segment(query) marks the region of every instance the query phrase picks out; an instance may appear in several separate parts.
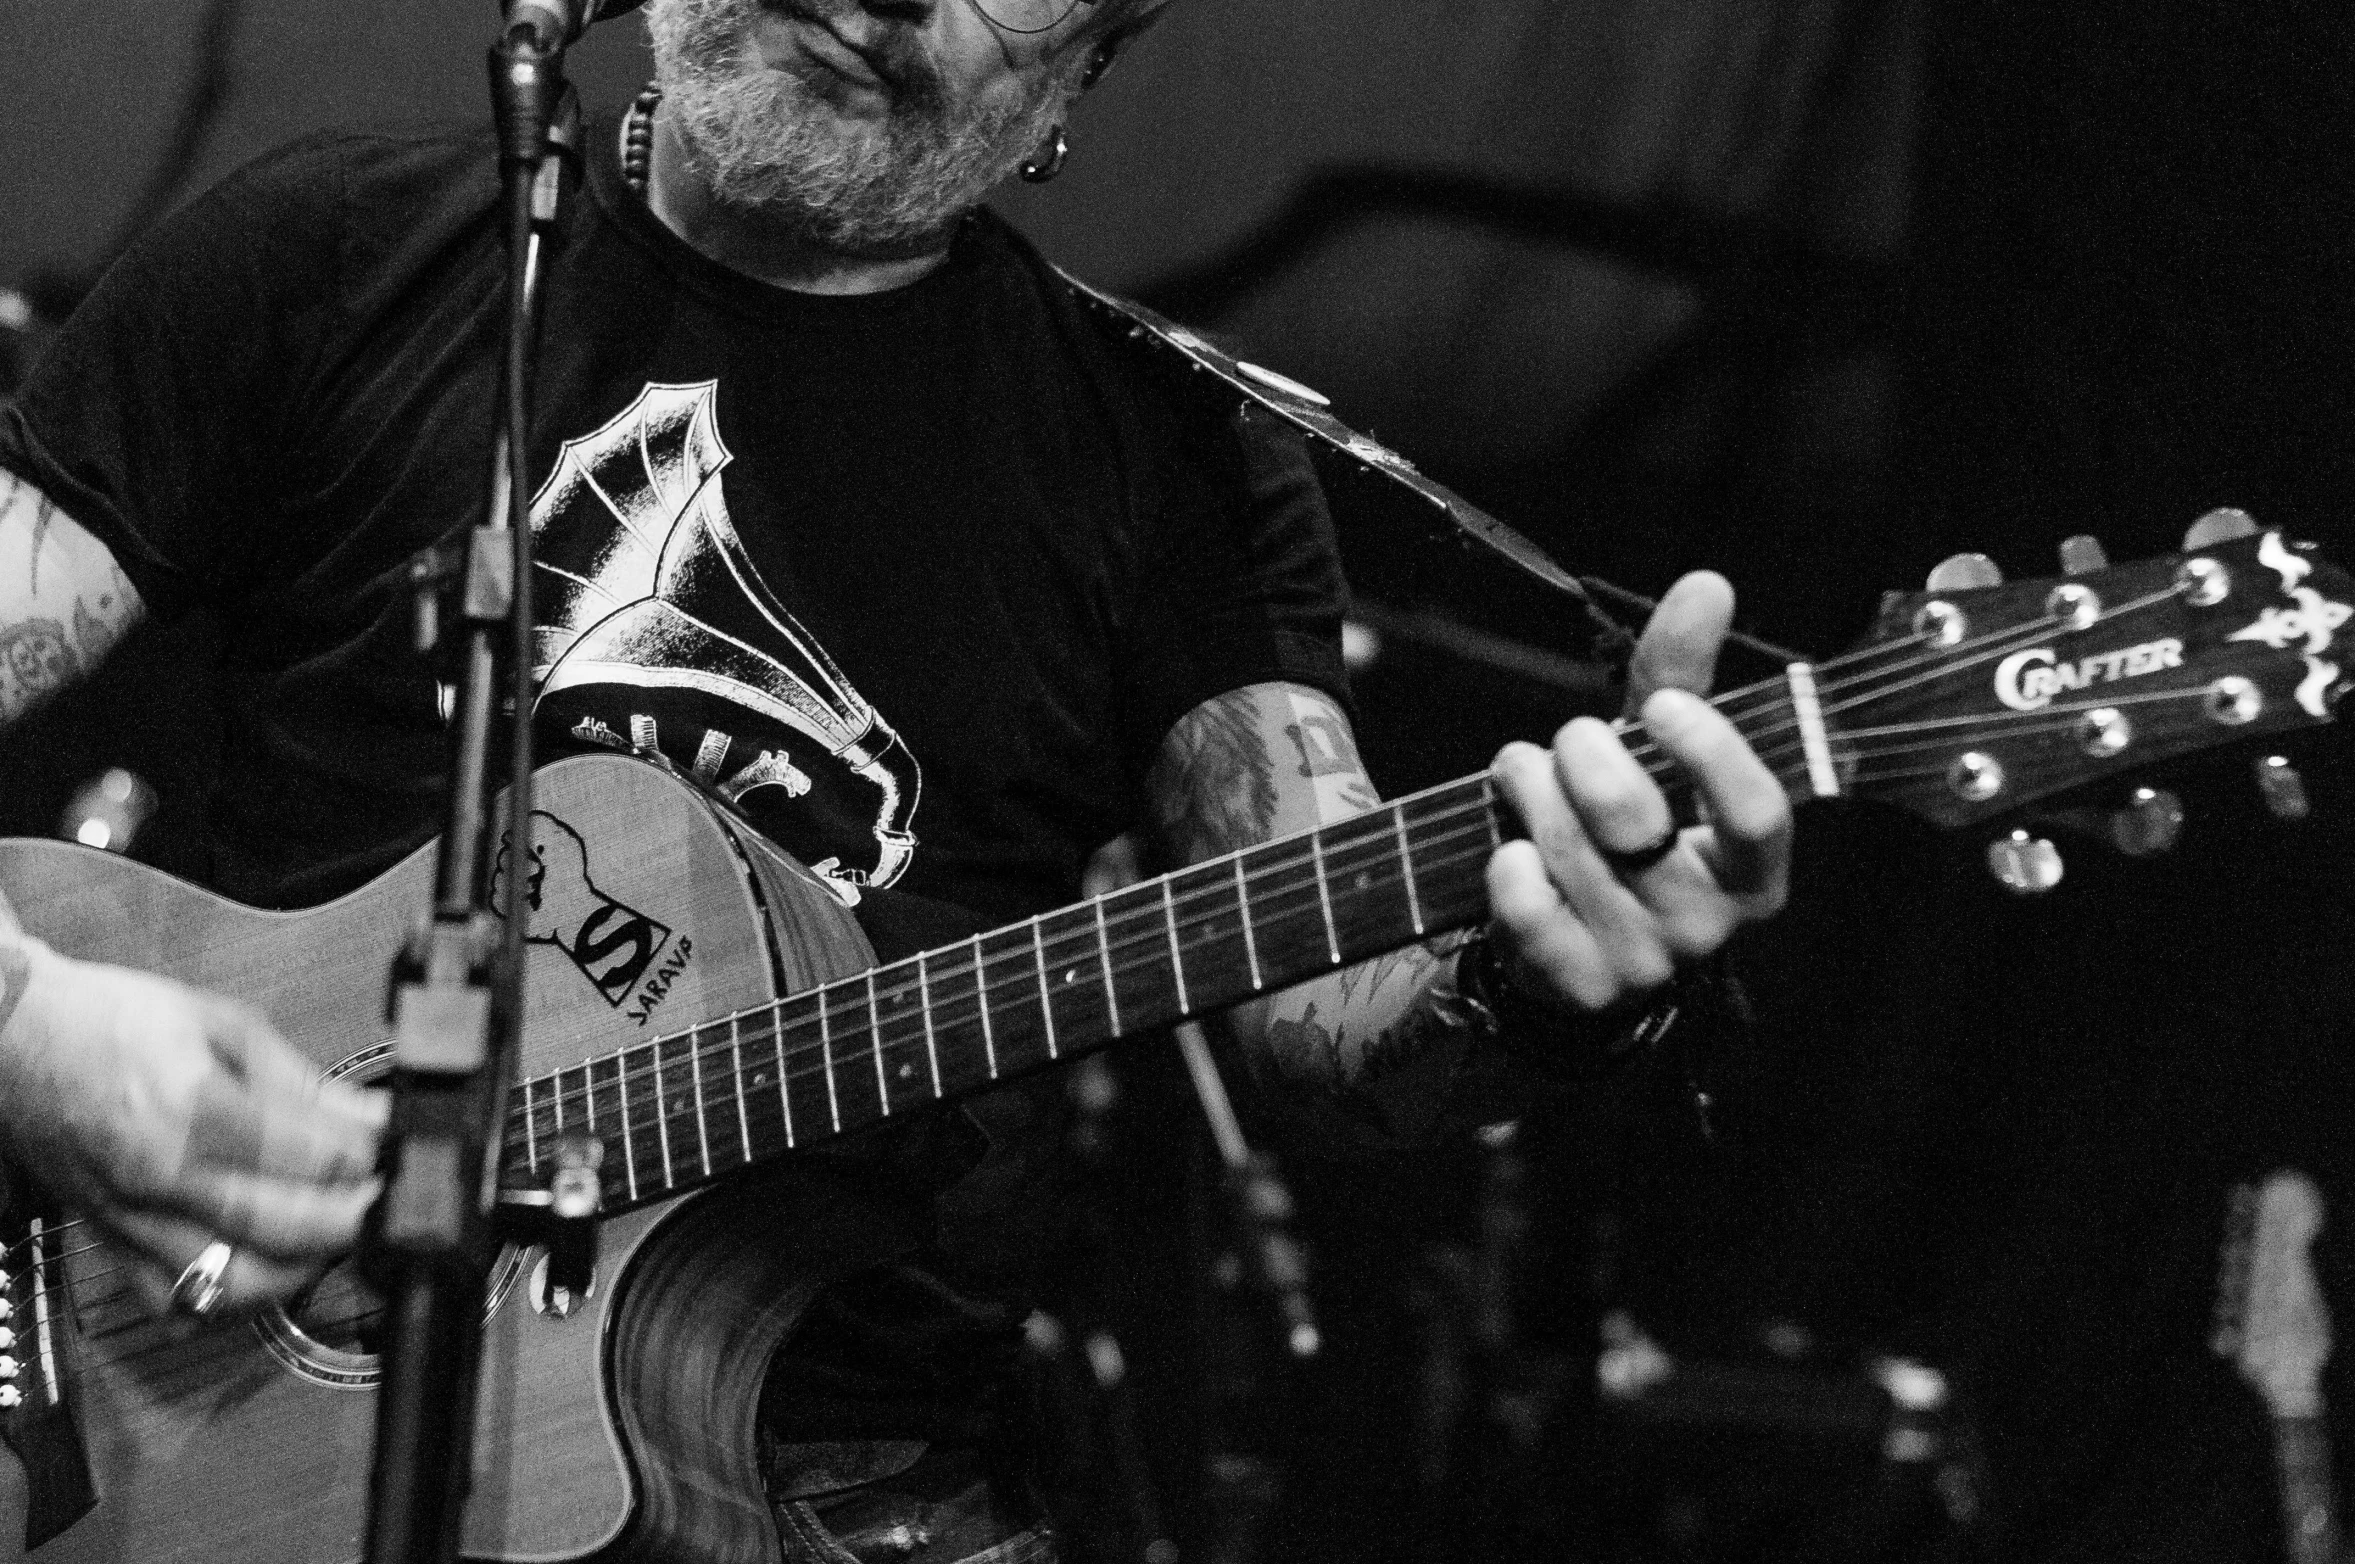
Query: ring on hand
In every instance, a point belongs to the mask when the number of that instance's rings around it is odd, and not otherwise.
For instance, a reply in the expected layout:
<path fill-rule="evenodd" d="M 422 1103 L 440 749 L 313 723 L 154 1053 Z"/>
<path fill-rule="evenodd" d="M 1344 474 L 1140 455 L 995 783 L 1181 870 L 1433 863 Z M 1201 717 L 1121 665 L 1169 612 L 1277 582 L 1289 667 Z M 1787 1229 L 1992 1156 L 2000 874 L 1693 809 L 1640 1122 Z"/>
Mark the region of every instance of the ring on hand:
<path fill-rule="evenodd" d="M 223 1278 L 234 1254 L 233 1245 L 217 1240 L 206 1245 L 178 1276 L 170 1289 L 169 1304 L 174 1311 L 196 1319 L 206 1318 L 219 1303 L 224 1293 Z"/>
<path fill-rule="evenodd" d="M 1618 877 L 1626 879 L 1651 868 L 1669 856 L 1678 846 L 1681 834 L 1672 822 L 1655 841 L 1635 849 L 1624 851 L 1613 850 L 1597 844 L 1600 856 Z"/>

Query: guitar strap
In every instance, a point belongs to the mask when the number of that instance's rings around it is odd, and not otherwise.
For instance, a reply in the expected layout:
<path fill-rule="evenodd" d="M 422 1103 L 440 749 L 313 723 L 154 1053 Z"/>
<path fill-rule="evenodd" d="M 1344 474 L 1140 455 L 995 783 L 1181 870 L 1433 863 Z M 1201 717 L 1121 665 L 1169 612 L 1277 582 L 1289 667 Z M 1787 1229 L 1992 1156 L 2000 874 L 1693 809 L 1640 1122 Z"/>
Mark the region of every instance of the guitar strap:
<path fill-rule="evenodd" d="M 1136 342 L 1183 358 L 1195 372 L 1213 377 L 1231 391 L 1274 414 L 1309 438 L 1311 449 L 1382 481 L 1377 492 L 1411 506 L 1425 534 L 1459 543 L 1476 554 L 1486 553 L 1574 602 L 1586 618 L 1598 652 L 1617 659 L 1633 640 L 1628 631 L 1601 609 L 1581 583 L 1528 538 L 1418 471 L 1408 459 L 1333 417 L 1329 398 L 1293 379 L 1228 354 L 1200 334 L 1056 268 L 1078 302 Z"/>

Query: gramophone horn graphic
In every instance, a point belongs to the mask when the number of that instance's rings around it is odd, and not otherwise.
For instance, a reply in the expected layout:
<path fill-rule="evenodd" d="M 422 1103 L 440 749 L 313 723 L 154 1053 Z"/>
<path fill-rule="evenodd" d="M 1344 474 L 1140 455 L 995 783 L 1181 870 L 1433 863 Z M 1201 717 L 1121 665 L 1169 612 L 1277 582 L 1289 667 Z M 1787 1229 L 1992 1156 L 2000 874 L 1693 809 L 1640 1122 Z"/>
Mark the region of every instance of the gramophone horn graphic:
<path fill-rule="evenodd" d="M 859 888 L 888 886 L 906 870 L 917 841 L 910 828 L 920 799 L 921 770 L 896 733 L 764 582 L 728 515 L 719 474 L 731 459 L 717 432 L 714 383 L 647 386 L 627 409 L 591 435 L 568 442 L 532 506 L 539 577 L 535 715 L 589 741 L 660 756 L 734 805 L 854 901 Z"/>

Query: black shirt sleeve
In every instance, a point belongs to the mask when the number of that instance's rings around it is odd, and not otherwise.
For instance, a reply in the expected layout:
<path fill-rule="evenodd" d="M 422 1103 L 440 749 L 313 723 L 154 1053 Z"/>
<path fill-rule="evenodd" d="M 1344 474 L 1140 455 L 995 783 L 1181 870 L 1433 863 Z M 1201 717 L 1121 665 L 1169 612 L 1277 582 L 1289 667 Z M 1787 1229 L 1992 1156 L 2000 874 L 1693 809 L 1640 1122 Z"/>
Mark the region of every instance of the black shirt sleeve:
<path fill-rule="evenodd" d="M 1128 744 L 1140 768 L 1149 768 L 1171 726 L 1201 703 L 1250 684 L 1284 681 L 1319 689 L 1350 711 L 1350 689 L 1339 642 L 1348 596 L 1331 514 L 1302 437 L 1271 414 L 1247 405 L 1195 422 L 1168 483 L 1163 523 L 1151 536 L 1141 564 L 1139 609 L 1131 641 Z"/>
<path fill-rule="evenodd" d="M 152 230 L 117 261 L 49 346 L 14 405 L 0 409 L 0 464 L 33 483 L 109 548 L 152 611 L 167 616 L 235 581 L 283 483 L 287 436 L 336 299 L 338 165 L 316 141 L 301 143 L 247 166 Z"/>

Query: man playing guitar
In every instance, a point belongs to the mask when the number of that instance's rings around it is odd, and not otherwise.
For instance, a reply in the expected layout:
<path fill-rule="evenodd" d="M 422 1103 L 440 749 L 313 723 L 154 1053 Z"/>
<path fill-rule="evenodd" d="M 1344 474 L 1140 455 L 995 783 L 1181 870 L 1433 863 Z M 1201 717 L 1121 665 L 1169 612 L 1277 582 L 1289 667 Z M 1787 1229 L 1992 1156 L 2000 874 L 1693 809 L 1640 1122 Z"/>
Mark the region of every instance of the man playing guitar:
<path fill-rule="evenodd" d="M 980 199 L 1019 164 L 1048 175 L 1063 155 L 1065 112 L 1167 0 L 651 0 L 658 80 L 626 123 L 591 121 L 588 186 L 553 271 L 538 415 L 541 724 L 552 734 L 654 757 L 728 801 L 871 917 L 929 937 L 944 907 L 996 922 L 1073 900 L 1089 853 L 1132 828 L 1172 867 L 1369 810 L 1378 800 L 1352 745 L 1337 633 L 1344 600 L 1330 520 L 1298 445 L 1163 374 L 1093 317 Z M 147 613 L 224 609 L 233 695 L 216 880 L 240 902 L 292 906 L 348 892 L 430 834 L 444 720 L 434 684 L 405 652 L 405 561 L 468 520 L 490 394 L 498 234 L 485 145 L 339 136 L 275 153 L 185 209 L 116 268 L 0 421 L 0 719 L 12 720 L 87 674 Z M 1708 575 L 1679 582 L 1644 633 L 1633 663 L 1635 714 L 1706 804 L 1688 828 L 1608 726 L 1588 718 L 1496 756 L 1493 777 L 1526 832 L 1489 856 L 1486 941 L 1421 945 L 1241 1006 L 1230 1024 L 1258 1074 L 1370 1134 L 1410 1135 L 1462 1116 L 1492 1057 L 1609 1050 L 1654 993 L 1784 897 L 1791 821 L 1784 788 L 1704 699 L 1732 598 Z M 0 934 L 0 1132 L 8 1155 L 130 1253 L 151 1306 L 202 1315 L 283 1299 L 349 1246 L 373 1196 L 381 1101 L 319 1074 L 257 1011 L 154 975 L 63 957 L 18 931 Z M 978 1111 L 988 1150 L 931 1184 L 941 1251 L 854 1286 L 814 1323 L 819 1364 L 783 1375 L 829 1410 L 778 1416 L 778 1447 L 823 1449 L 838 1483 L 780 1456 L 777 1497 L 967 1484 L 958 1451 L 1006 1437 L 978 1415 L 1019 1317 L 1018 1257 L 984 1209 L 1049 1159 L 1023 1113 Z M 1005 1544 L 1029 1519 L 1002 1493 L 976 1502 L 976 1525 L 911 1555 L 944 1563 Z M 784 1519 L 789 1554 L 834 1558 L 805 1506 Z"/>

